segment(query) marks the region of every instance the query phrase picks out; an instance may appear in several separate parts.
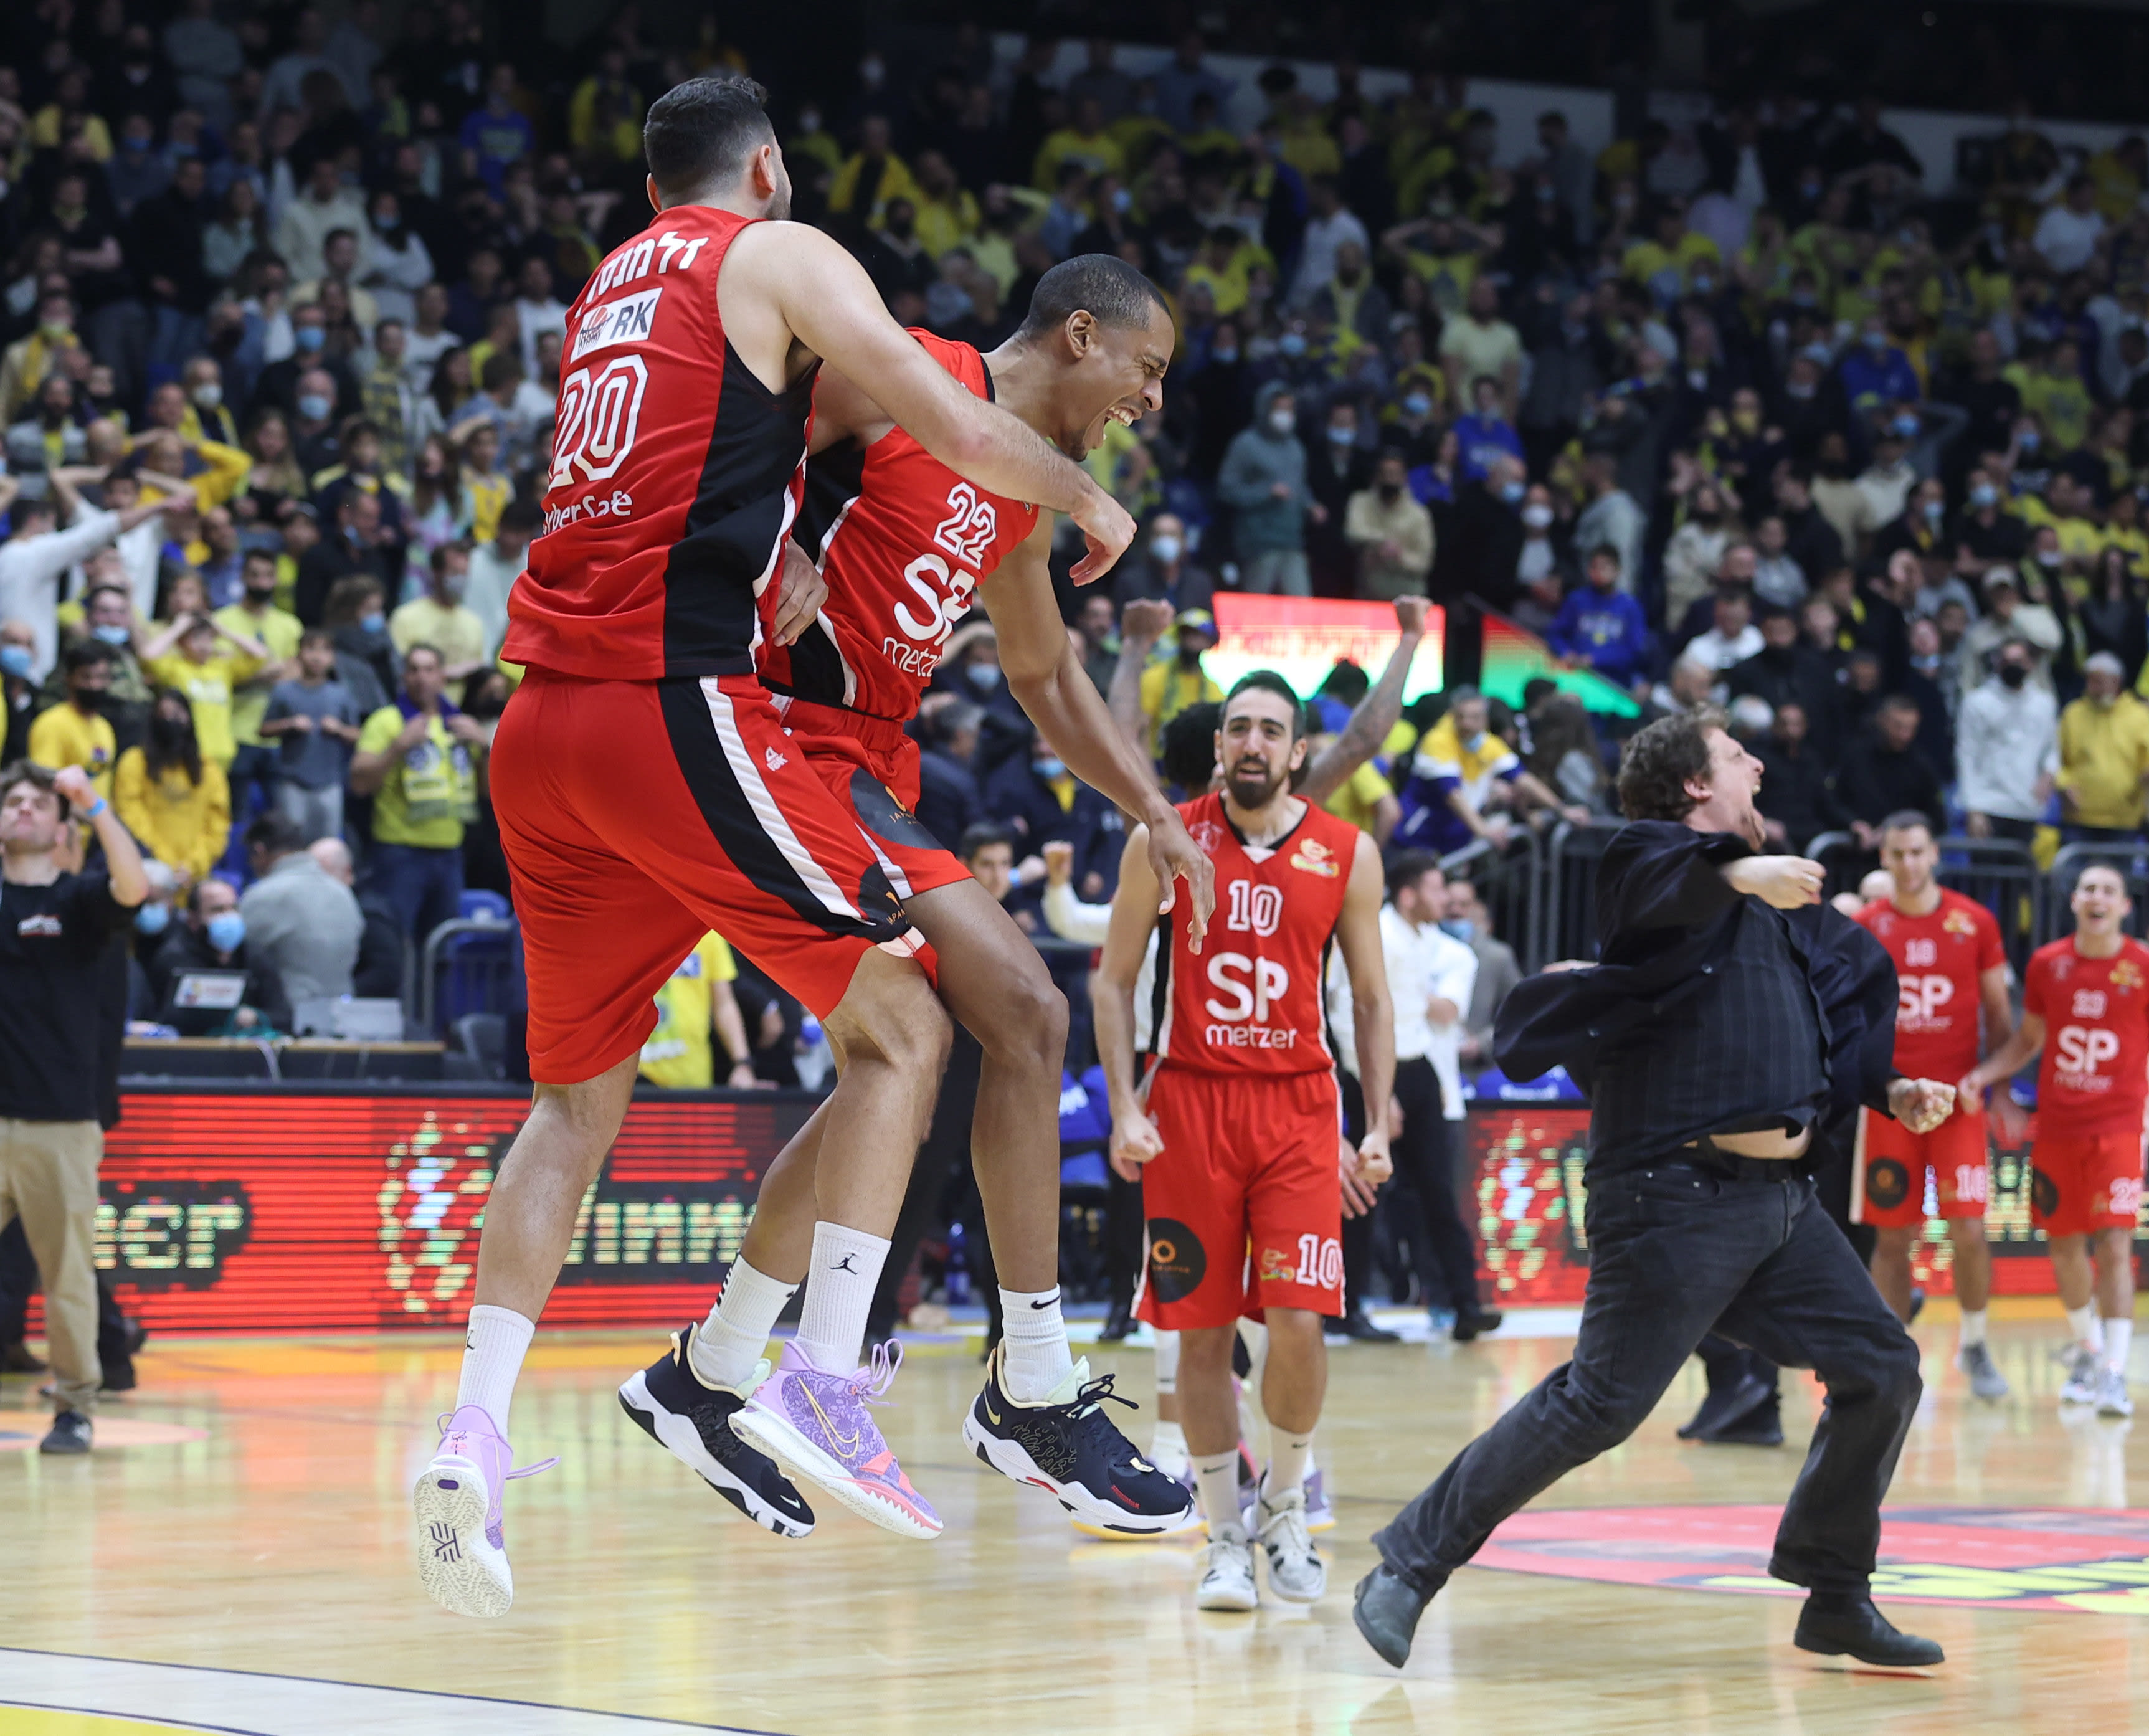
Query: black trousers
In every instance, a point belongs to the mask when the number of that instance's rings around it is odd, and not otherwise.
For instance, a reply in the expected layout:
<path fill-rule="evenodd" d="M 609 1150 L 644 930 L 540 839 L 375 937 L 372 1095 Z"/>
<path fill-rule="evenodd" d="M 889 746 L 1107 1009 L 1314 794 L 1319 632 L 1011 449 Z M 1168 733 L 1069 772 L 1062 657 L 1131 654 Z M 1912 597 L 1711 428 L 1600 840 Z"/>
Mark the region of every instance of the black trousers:
<path fill-rule="evenodd" d="M 30 1298 L 40 1289 L 40 1278 L 19 1217 L 12 1219 L 0 1232 L 0 1351 L 24 1341 Z M 100 1361 L 108 1382 L 114 1371 L 131 1369 L 127 1320 L 116 1300 L 108 1276 L 99 1271 L 97 1280 L 98 1302 L 98 1346 Z"/>
<path fill-rule="evenodd" d="M 1457 1204 L 1456 1168 L 1461 1125 L 1444 1119 L 1442 1084 L 1430 1059 L 1420 1058 L 1397 1063 L 1394 1092 L 1403 1110 L 1403 1132 L 1392 1145 L 1396 1178 L 1382 1190 L 1382 1204 L 1400 1182 L 1403 1198 L 1415 1196 L 1416 1210 L 1405 1233 L 1427 1304 L 1468 1314 L 1478 1306 L 1477 1244 Z M 1364 1306 L 1375 1254 L 1376 1214 L 1345 1219 L 1342 1240 L 1347 1307 L 1355 1311 Z M 1341 1070 L 1346 1135 L 1355 1142 L 1363 1135 L 1365 1125 L 1362 1088 L 1347 1069 Z"/>
<path fill-rule="evenodd" d="M 1479 1550 L 1497 1525 L 1570 1471 L 1625 1441 L 1649 1414 L 1684 1361 L 1712 1327 L 1780 1364 L 1814 1369 L 1826 1384 L 1828 1402 L 1780 1524 L 1769 1572 L 1793 1584 L 1840 1593 L 1864 1592 L 1875 1565 L 1880 1508 L 1921 1390 L 1917 1347 L 1882 1300 L 1841 1232 L 1816 1205 L 1812 1182 L 1802 1175 L 1759 1180 L 1670 1165 L 1608 1178 L 1590 1187 L 1585 1220 L 1592 1262 L 1575 1353 L 1467 1448 L 1374 1539 L 1387 1564 L 1428 1596 Z"/>

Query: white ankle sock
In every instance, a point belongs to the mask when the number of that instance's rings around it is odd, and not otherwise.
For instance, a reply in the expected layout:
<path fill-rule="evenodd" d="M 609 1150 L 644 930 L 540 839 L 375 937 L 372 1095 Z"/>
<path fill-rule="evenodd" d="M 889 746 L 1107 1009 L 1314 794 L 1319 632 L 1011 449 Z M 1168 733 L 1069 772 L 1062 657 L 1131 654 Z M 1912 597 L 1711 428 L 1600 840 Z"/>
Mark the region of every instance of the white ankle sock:
<path fill-rule="evenodd" d="M 1212 1542 L 1224 1541 L 1226 1536 L 1244 1542 L 1246 1533 L 1239 1505 L 1238 1456 L 1236 1449 L 1222 1454 L 1195 1458 L 1193 1463 L 1201 1502 Z"/>
<path fill-rule="evenodd" d="M 2101 1350 L 2102 1334 L 2093 1302 L 2081 1308 L 2066 1310 L 2068 1324 L 2077 1345 L 2094 1350 Z"/>
<path fill-rule="evenodd" d="M 1155 1335 L 1155 1391 L 1158 1398 L 1175 1395 L 1177 1374 L 1180 1352 L 1180 1337 L 1179 1332 L 1159 1330 Z"/>
<path fill-rule="evenodd" d="M 1035 1405 L 1047 1399 L 1073 1368 L 1059 1288 L 1034 1293 L 999 1289 L 1004 1339 L 1003 1381 L 1008 1396 L 1018 1404 Z"/>
<path fill-rule="evenodd" d="M 489 1305 L 477 1305 L 471 1311 L 455 1407 L 475 1405 L 486 1411 L 504 1433 L 516 1381 L 535 1331 L 534 1321 L 512 1311 Z"/>
<path fill-rule="evenodd" d="M 1270 1498 L 1301 1488 L 1310 1458 L 1312 1432 L 1299 1435 L 1290 1433 L 1271 1422 L 1269 1430 L 1270 1456 L 1263 1492 Z"/>
<path fill-rule="evenodd" d="M 2103 1322 L 2105 1362 L 2106 1366 L 2124 1376 L 2126 1371 L 2134 1321 L 2130 1318 L 2106 1318 Z"/>
<path fill-rule="evenodd" d="M 1959 1349 L 1964 1350 L 1985 1345 L 1987 1338 L 1988 1311 L 1983 1309 L 1971 1311 L 1965 1308 L 1960 1312 Z"/>
<path fill-rule="evenodd" d="M 777 1321 L 798 1286 L 782 1282 L 758 1271 L 742 1255 L 736 1258 L 726 1277 L 719 1299 L 690 1344 L 689 1361 L 700 1379 L 713 1386 L 737 1388 L 750 1379 L 765 1350 Z"/>
<path fill-rule="evenodd" d="M 892 1245 L 890 1240 L 826 1220 L 815 1225 L 811 1264 L 804 1286 L 804 1305 L 796 1347 L 817 1370 L 848 1375 L 859 1366 L 866 1325 L 883 1265 Z"/>

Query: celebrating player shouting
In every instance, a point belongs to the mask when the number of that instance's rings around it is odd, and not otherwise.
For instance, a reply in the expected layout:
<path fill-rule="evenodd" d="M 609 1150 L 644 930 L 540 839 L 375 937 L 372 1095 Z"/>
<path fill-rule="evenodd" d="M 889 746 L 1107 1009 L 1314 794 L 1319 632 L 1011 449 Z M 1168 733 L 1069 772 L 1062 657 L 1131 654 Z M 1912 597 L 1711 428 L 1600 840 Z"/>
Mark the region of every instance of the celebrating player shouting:
<path fill-rule="evenodd" d="M 978 488 L 931 455 L 855 378 L 824 367 L 816 390 L 808 505 L 798 527 L 821 563 L 829 589 L 816 622 L 793 644 L 764 636 L 759 664 L 790 733 L 785 751 L 802 757 L 862 828 L 907 914 L 934 949 L 941 998 L 984 1047 L 974 1133 L 974 1165 L 999 1275 L 1005 1336 L 964 1427 L 971 1450 L 1007 1476 L 1049 1490 L 1080 1520 L 1125 1533 L 1160 1532 L 1184 1521 L 1189 1501 L 1179 1483 L 1144 1462 L 1102 1413 L 1111 1385 L 1071 1359 L 1058 1288 L 1059 1096 L 1067 1010 L 1035 948 L 965 867 L 918 823 L 918 750 L 904 732 L 954 624 L 982 598 L 1012 692 L 1070 770 L 1147 825 L 1145 863 L 1166 908 L 1175 877 L 1189 882 L 1189 927 L 1196 948 L 1210 910 L 1210 865 L 1112 718 L 1070 647 L 1047 564 L 1055 522 L 1050 511 Z M 813 1198 L 831 1110 L 824 1107 L 776 1160 L 763 1180 L 754 1223 L 708 1322 L 621 1389 L 629 1414 L 722 1492 L 738 1469 L 727 1427 L 866 1516 L 904 1535 L 929 1535 L 939 1525 L 914 1490 L 889 1501 L 792 1389 L 813 1375 L 808 1350 L 794 1340 L 768 1384 L 741 1401 L 780 1308 L 817 1260 Z M 1175 335 L 1162 297 L 1139 271 L 1110 254 L 1065 260 L 1040 279 L 1020 330 L 993 353 L 916 332 L 919 349 L 979 399 L 1000 404 L 1073 458 L 1100 444 L 1105 428 L 1158 409 Z M 878 1272 L 888 1244 L 853 1240 Z"/>
<path fill-rule="evenodd" d="M 2132 1245 L 2143 1189 L 2142 1143 L 2145 1095 L 2149 1097 L 2149 949 L 2122 932 L 2131 905 L 2118 869 L 2098 864 L 2083 870 L 2071 894 L 2076 933 L 2037 950 L 2026 973 L 2022 1019 L 2012 1039 L 1961 1080 L 1964 1094 L 2003 1084 L 2042 1050 L 2038 1085 L 2031 1194 L 2033 1222 L 2044 1228 L 2076 1346 L 2061 1402 L 2094 1405 L 2103 1416 L 2131 1416 L 2126 1376 L 2133 1321 Z M 2011 1123 L 2018 1116 L 2003 1092 L 1995 1112 Z"/>
<path fill-rule="evenodd" d="M 1340 944 L 1351 979 L 1359 1072 L 1368 1102 L 1386 1104 L 1393 1084 L 1393 1026 L 1378 919 L 1384 894 L 1380 856 L 1371 838 L 1290 793 L 1291 777 L 1306 756 L 1303 707 L 1282 678 L 1263 670 L 1244 677 L 1225 697 L 1215 742 L 1224 786 L 1177 809 L 1215 868 L 1219 922 L 1205 951 L 1195 952 L 1188 925 L 1173 921 L 1159 949 L 1155 1069 L 1138 1079 L 1133 1039 L 1135 984 L 1158 915 L 1159 888 L 1141 833 L 1130 836 L 1094 988 L 1097 1039 L 1111 1099 L 1113 1165 L 1143 1186 L 1148 1250 L 1138 1310 L 1158 1327 L 1181 1334 L 1177 1401 L 1211 1541 L 1203 1557 L 1196 1601 L 1202 1608 L 1249 1611 L 1257 1605 L 1251 1545 L 1239 1505 L 1232 1348 L 1241 1313 L 1259 1306 L 1270 1331 L 1262 1388 L 1271 1450 L 1252 1509 L 1273 1594 L 1288 1602 L 1315 1602 L 1326 1588 L 1326 1569 L 1307 1533 L 1303 1477 L 1326 1387 L 1325 1317 L 1343 1312 L 1341 1241 L 1343 1174 L 1375 1186 L 1390 1173 L 1387 1137 L 1382 1118 L 1339 1167 L 1340 1107 L 1322 1014 L 1323 961 L 1331 939 Z"/>
<path fill-rule="evenodd" d="M 1987 1048 L 1999 1049 L 2013 1032 L 2007 972 L 1998 923 L 1985 906 L 1937 883 L 1938 853 L 1930 823 L 1924 815 L 1905 810 L 1881 823 L 1881 857 L 1894 887 L 1890 896 L 1865 906 L 1855 918 L 1881 943 L 1895 965 L 1899 987 L 1895 1064 L 1910 1076 L 1960 1080 L 1978 1063 L 1980 1010 Z M 1990 1175 L 1985 1119 L 1981 1096 L 1963 1091 L 1949 1117 L 1930 1132 L 1918 1133 L 1889 1116 L 1864 1110 L 1851 1205 L 1853 1219 L 1877 1228 L 1872 1270 L 1876 1284 L 1900 1318 L 1909 1321 L 1911 1302 L 1911 1250 L 1924 1224 L 1926 1178 L 1930 1172 L 1950 1243 L 1961 1329 L 1957 1360 L 1979 1398 L 1999 1399 L 2010 1391 L 1985 1343 L 1991 1261 L 1985 1228 Z"/>
<path fill-rule="evenodd" d="M 512 1599 L 501 1503 L 512 1460 L 504 1430 L 516 1376 L 571 1237 L 578 1208 L 623 1120 L 657 989 L 707 931 L 724 933 L 823 1019 L 842 1068 L 812 1194 L 786 1204 L 813 1221 L 799 1372 L 786 1386 L 853 1473 L 846 1493 L 936 1530 L 867 1413 L 879 1373 L 858 1367 L 866 1316 L 949 1038 L 897 894 L 857 823 L 797 754 L 753 669 L 762 600 L 777 571 L 802 491 L 813 370 L 823 355 L 874 387 L 890 414 L 981 488 L 1072 513 L 1092 541 L 1078 580 L 1106 570 L 1132 536 L 1132 522 L 1081 469 L 1009 415 L 963 389 L 891 319 L 862 268 L 832 239 L 788 217 L 790 183 L 757 84 L 726 76 L 687 81 L 652 104 L 644 129 L 654 221 L 594 273 L 571 310 L 546 505 L 547 525 L 511 595 L 506 653 L 531 671 L 504 713 L 492 759 L 492 789 L 526 944 L 534 1103 L 489 1195 L 457 1406 L 413 1492 L 420 1577 L 434 1598 L 462 1614 L 500 1615 Z M 796 1494 L 752 1453 L 723 1468 L 732 1495 L 773 1530 L 811 1524 Z"/>

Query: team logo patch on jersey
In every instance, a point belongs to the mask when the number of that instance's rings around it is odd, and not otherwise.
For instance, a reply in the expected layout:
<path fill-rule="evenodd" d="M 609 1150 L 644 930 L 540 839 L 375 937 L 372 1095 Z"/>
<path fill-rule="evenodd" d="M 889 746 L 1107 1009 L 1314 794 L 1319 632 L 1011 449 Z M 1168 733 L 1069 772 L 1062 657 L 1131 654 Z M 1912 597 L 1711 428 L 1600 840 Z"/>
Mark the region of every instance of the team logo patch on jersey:
<path fill-rule="evenodd" d="M 2109 974 L 2109 980 L 2115 988 L 2124 990 L 2141 987 L 2143 977 L 2140 968 L 2129 959 L 2122 959 L 2113 965 Z"/>
<path fill-rule="evenodd" d="M 1941 926 L 1944 932 L 1965 935 L 1975 935 L 1976 926 L 1972 918 L 1966 913 L 1959 909 L 1950 909 L 1943 920 Z"/>
<path fill-rule="evenodd" d="M 774 747 L 771 746 L 765 749 L 764 760 L 768 770 L 773 772 L 780 771 L 789 763 L 788 757 L 780 752 Z"/>
<path fill-rule="evenodd" d="M 1877 1206 L 1891 1209 L 1903 1203 L 1909 1193 L 1909 1175 L 1905 1165 L 1894 1159 L 1881 1159 L 1870 1162 L 1866 1174 L 1866 1191 L 1868 1198 Z"/>
<path fill-rule="evenodd" d="M 1302 841 L 1296 852 L 1288 859 L 1290 866 L 1327 878 L 1335 878 L 1341 871 L 1340 864 L 1333 859 L 1334 853 L 1326 846 L 1315 838 Z"/>
<path fill-rule="evenodd" d="M 1205 1250 L 1194 1231 L 1185 1222 L 1158 1217 L 1148 1220 L 1149 1284 L 1160 1301 L 1174 1302 L 1187 1299 L 1200 1286 L 1206 1271 Z"/>
<path fill-rule="evenodd" d="M 643 341 L 651 336 L 654 310 L 663 292 L 660 285 L 587 310 L 577 330 L 570 360 L 577 360 L 589 351 L 618 345 Z"/>
<path fill-rule="evenodd" d="M 1223 846 L 1225 836 L 1224 828 L 1214 822 L 1203 820 L 1195 823 L 1190 828 L 1190 835 L 1204 853 L 1212 856 Z"/>

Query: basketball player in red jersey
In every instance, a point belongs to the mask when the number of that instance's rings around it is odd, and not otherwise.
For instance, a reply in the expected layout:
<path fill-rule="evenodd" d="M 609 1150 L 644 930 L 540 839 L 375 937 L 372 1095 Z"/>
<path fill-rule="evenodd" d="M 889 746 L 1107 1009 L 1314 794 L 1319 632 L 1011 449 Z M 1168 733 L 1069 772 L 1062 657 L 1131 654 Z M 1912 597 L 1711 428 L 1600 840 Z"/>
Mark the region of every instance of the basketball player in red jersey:
<path fill-rule="evenodd" d="M 1983 904 L 1940 885 L 1935 877 L 1939 854 L 1929 820 L 1909 810 L 1887 817 L 1881 828 L 1881 860 L 1892 881 L 1892 894 L 1864 906 L 1854 918 L 1878 939 L 1895 964 L 1900 988 L 1895 1053 L 1897 1069 L 1912 1077 L 1959 1080 L 1976 1066 L 1980 1051 L 1980 1013 L 1986 1049 L 2003 1048 L 2014 1029 L 2007 969 L 1998 923 Z M 1930 1172 L 1952 1250 L 1955 1287 L 1961 1313 L 1957 1360 L 1979 1398 L 2002 1399 L 2010 1390 L 1985 1342 L 1991 1260 L 1984 1225 L 1989 1193 L 1989 1148 L 1982 1097 L 1959 1092 L 1953 1112 L 1934 1130 L 1920 1135 L 1890 1117 L 1864 1110 L 1851 1200 L 1852 1220 L 1876 1226 L 1877 1240 L 1870 1266 L 1875 1283 L 1899 1317 L 1908 1322 L 1911 1310 L 1912 1247 L 1924 1225 L 1926 1177 Z"/>
<path fill-rule="evenodd" d="M 764 634 L 760 665 L 798 753 L 863 828 L 903 909 L 934 949 L 941 997 L 984 1049 L 974 1123 L 974 1164 L 999 1274 L 1004 1336 L 964 1427 L 970 1450 L 1008 1476 L 1051 1492 L 1077 1519 L 1130 1534 L 1164 1531 L 1185 1522 L 1190 1502 L 1181 1485 L 1145 1462 L 1103 1412 L 1111 1377 L 1095 1383 L 1069 1350 L 1059 1291 L 1059 1103 L 1067 1029 L 1065 1003 L 1033 944 L 964 866 L 918 824 L 918 750 L 904 733 L 954 624 L 982 598 L 1012 692 L 1070 770 L 1147 826 L 1147 859 L 1159 886 L 1188 879 L 1195 944 L 1208 913 L 1210 865 L 1115 722 L 1071 647 L 1047 565 L 1055 521 L 1050 511 L 979 489 L 934 457 L 853 378 L 825 366 L 817 383 L 806 509 L 795 531 L 819 562 L 828 587 L 817 621 L 793 644 Z M 979 400 L 994 400 L 1074 459 L 1101 442 L 1105 427 L 1156 410 L 1175 337 L 1167 307 L 1146 277 L 1116 257 L 1096 254 L 1061 262 L 1041 278 L 1021 330 L 991 355 L 919 331 L 919 349 Z M 700 1331 L 681 1333 L 670 1356 L 622 1387 L 628 1413 L 700 1472 L 697 1431 L 664 1399 L 745 1384 L 775 1321 L 768 1307 L 810 1269 L 817 1167 L 830 1113 L 814 1116 L 763 1176 L 756 1216 L 718 1305 Z M 798 1347 L 736 1417 L 733 1431 L 820 1484 L 818 1461 L 799 1449 L 785 1386 Z"/>
<path fill-rule="evenodd" d="M 500 1500 L 512 1462 L 504 1429 L 515 1377 L 572 1234 L 577 1210 L 624 1118 L 657 989 L 706 931 L 722 932 L 823 1019 L 843 1074 L 828 1118 L 829 1160 L 816 1173 L 813 1271 L 801 1338 L 809 1371 L 787 1381 L 846 1501 L 922 1536 L 940 1522 L 909 1487 L 865 1407 L 892 1368 L 858 1369 L 865 1318 L 948 1042 L 949 1024 L 914 954 L 919 944 L 868 842 L 793 748 L 753 670 L 760 598 L 774 577 L 801 494 L 813 370 L 823 355 L 874 385 L 892 415 L 979 487 L 1071 513 L 1090 538 L 1080 578 L 1108 569 L 1132 536 L 1131 521 L 1080 469 L 1008 414 L 964 390 L 891 320 L 866 274 L 833 239 L 787 218 L 790 184 L 757 85 L 731 77 L 688 80 L 652 103 L 644 127 L 653 222 L 599 267 L 571 309 L 542 533 L 511 595 L 506 655 L 531 669 L 501 722 L 491 781 L 525 943 L 534 1102 L 488 1199 L 458 1403 L 413 1492 L 421 1577 L 435 1600 L 463 1614 L 502 1614 L 512 1599 Z M 811 1525 L 798 1492 L 752 1448 L 726 1458 L 724 1419 L 751 1388 L 702 1396 L 712 1472 L 772 1530 Z"/>
<path fill-rule="evenodd" d="M 2102 1416 L 2132 1415 L 2126 1376 L 2133 1324 L 2133 1243 L 2143 1189 L 2143 1113 L 2149 1090 L 2149 949 L 2123 932 L 2131 903 L 2117 869 L 2097 864 L 2081 872 L 2071 899 L 2076 931 L 2035 953 L 2026 974 L 2022 1019 L 2011 1040 L 1962 1079 L 1961 1093 L 2002 1086 L 2042 1049 L 2033 1136 L 2032 1221 L 2045 1230 L 2075 1344 L 2062 1404 L 2093 1404 Z M 1996 1119 L 2019 1125 L 2019 1114 L 2004 1089 L 1994 1104 Z"/>
<path fill-rule="evenodd" d="M 1176 922 L 1160 945 L 1155 1069 L 1139 1079 L 1133 1041 L 1135 984 L 1156 920 L 1159 891 L 1140 832 L 1130 838 L 1094 991 L 1098 1044 L 1111 1099 L 1113 1165 L 1143 1185 L 1148 1255 L 1137 1311 L 1160 1329 L 1180 1332 L 1178 1407 L 1210 1532 L 1195 1597 L 1201 1608 L 1247 1611 L 1257 1606 L 1251 1542 L 1240 1509 L 1231 1350 L 1241 1313 L 1259 1307 L 1270 1333 L 1262 1393 L 1271 1447 L 1252 1512 L 1274 1596 L 1311 1603 L 1326 1591 L 1326 1569 L 1306 1532 L 1303 1474 L 1326 1385 L 1323 1318 L 1343 1312 L 1341 1243 L 1343 1170 L 1376 1185 L 1391 1170 L 1383 1117 L 1339 1164 L 1340 1105 L 1322 1011 L 1323 965 L 1331 941 L 1341 946 L 1351 983 L 1359 1071 L 1369 1103 L 1388 1101 L 1394 1065 L 1393 1024 L 1378 922 L 1384 892 L 1380 853 L 1370 836 L 1291 794 L 1289 781 L 1306 756 L 1303 707 L 1280 676 L 1256 671 L 1236 682 L 1225 701 L 1215 742 L 1224 786 L 1178 808 L 1215 868 L 1219 923 L 1200 955 Z"/>

